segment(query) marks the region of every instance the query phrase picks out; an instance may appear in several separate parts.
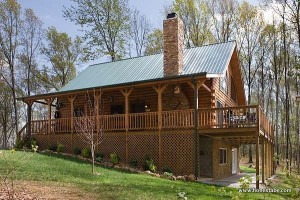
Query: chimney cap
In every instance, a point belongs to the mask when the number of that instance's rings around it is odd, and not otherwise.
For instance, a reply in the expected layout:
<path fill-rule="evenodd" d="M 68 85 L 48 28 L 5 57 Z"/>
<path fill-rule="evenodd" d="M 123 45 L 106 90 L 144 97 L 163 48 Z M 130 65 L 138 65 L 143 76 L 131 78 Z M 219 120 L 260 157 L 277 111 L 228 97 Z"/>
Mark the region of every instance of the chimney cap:
<path fill-rule="evenodd" d="M 171 12 L 173 13 L 169 13 L 167 16 L 167 19 L 169 19 L 177 17 L 177 14 L 175 12 Z"/>

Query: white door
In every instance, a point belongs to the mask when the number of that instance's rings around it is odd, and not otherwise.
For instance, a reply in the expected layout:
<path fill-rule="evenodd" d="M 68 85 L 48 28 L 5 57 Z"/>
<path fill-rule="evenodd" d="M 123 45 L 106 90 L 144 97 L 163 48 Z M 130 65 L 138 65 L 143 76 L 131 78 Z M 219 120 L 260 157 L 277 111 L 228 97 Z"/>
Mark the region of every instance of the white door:
<path fill-rule="evenodd" d="M 232 151 L 232 174 L 237 174 L 237 161 L 238 163 L 237 154 L 237 148 L 233 148 Z"/>

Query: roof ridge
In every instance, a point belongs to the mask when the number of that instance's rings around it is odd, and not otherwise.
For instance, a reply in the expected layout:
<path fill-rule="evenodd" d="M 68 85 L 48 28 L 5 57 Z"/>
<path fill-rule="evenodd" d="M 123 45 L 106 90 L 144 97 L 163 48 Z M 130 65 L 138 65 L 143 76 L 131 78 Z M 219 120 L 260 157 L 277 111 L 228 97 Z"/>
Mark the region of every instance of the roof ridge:
<path fill-rule="evenodd" d="M 110 61 L 104 62 L 92 64 L 87 67 L 89 67 L 97 65 L 107 64 L 110 63 L 114 63 L 123 61 L 128 60 L 140 58 L 153 56 L 157 55 L 161 55 L 164 53 L 158 53 L 156 54 L 146 55 L 133 57 L 121 59 L 122 60 Z M 236 42 L 236 40 L 229 40 L 231 41 L 222 42 L 218 42 L 214 43 L 206 44 L 199 46 L 197 46 L 183 49 L 186 50 L 198 48 L 210 46 L 222 44 Z"/>

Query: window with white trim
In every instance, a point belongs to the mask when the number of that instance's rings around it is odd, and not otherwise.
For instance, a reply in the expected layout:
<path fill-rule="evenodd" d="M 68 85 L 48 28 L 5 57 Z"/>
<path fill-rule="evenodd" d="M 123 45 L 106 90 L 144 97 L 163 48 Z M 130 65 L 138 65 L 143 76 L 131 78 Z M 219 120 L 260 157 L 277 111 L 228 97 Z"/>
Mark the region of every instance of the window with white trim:
<path fill-rule="evenodd" d="M 227 149 L 223 148 L 220 148 L 219 151 L 219 160 L 220 162 L 218 163 L 223 164 L 227 164 Z"/>
<path fill-rule="evenodd" d="M 227 71 L 224 77 L 220 77 L 220 90 L 224 92 L 226 94 L 227 94 L 228 88 Z"/>

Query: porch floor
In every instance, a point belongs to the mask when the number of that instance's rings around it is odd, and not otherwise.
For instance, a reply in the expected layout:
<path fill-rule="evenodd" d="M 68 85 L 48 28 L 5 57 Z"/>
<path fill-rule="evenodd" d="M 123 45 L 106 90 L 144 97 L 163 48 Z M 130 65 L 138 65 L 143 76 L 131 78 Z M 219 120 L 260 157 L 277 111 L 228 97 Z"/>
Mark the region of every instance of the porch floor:
<path fill-rule="evenodd" d="M 200 178 L 199 182 L 201 182 L 207 184 L 223 186 L 226 186 L 234 188 L 239 188 L 239 182 L 238 184 L 239 179 L 248 175 L 250 175 L 252 179 L 252 181 L 250 187 L 251 188 L 256 188 L 256 174 L 254 173 L 240 173 L 224 178 L 220 179 L 204 178 Z M 261 183 L 260 184 L 260 188 L 266 188 L 266 185 Z"/>

